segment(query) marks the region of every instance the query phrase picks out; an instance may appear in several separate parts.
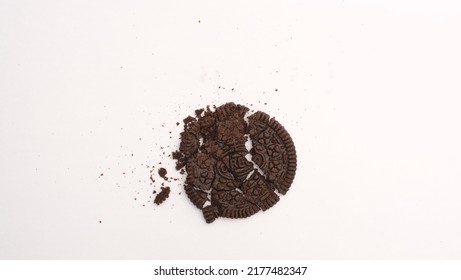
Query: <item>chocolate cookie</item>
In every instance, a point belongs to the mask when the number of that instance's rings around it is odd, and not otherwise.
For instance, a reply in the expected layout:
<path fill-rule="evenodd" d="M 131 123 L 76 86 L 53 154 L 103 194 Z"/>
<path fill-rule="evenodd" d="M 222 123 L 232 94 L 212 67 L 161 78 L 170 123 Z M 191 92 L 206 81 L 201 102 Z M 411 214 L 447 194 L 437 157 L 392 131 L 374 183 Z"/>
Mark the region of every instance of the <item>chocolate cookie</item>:
<path fill-rule="evenodd" d="M 196 110 L 196 117 L 187 117 L 184 121 L 184 130 L 181 134 L 181 142 L 178 151 L 173 153 L 173 157 L 177 162 L 176 166 L 178 170 L 186 168 L 187 176 L 184 188 L 187 195 L 194 205 L 202 210 L 206 222 L 211 223 L 218 217 L 237 218 L 245 218 L 253 215 L 261 210 L 264 211 L 275 205 L 279 200 L 279 194 L 286 194 L 293 182 L 296 171 L 296 152 L 292 139 L 282 125 L 268 115 L 260 111 L 248 116 L 248 122 L 245 118 L 249 110 L 246 106 L 227 103 L 212 111 L 208 106 L 206 110 Z M 252 147 L 250 151 L 245 147 L 248 141 Z"/>

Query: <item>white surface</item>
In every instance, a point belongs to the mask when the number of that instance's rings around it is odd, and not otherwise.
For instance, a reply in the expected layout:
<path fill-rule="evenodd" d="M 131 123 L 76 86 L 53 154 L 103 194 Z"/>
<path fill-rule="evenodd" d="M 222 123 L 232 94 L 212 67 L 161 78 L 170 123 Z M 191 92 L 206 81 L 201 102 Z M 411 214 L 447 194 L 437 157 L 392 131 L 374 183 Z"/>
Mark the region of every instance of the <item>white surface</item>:
<path fill-rule="evenodd" d="M 159 4 L 147 1 L 0 1 L 0 259 L 77 258 L 231 259 L 312 258 L 328 259 L 373 258 L 461 258 L 461 196 L 460 71 L 460 42 L 461 10 L 456 1 L 383 1 L 379 3 L 366 1 L 310 1 L 259 2 L 233 1 L 227 3 L 186 1 Z M 159 207 L 147 202 L 153 189 L 148 180 L 151 165 L 173 163 L 162 152 L 171 152 L 177 146 L 180 129 L 174 124 L 201 106 L 235 101 L 272 114 L 291 132 L 298 154 L 298 172 L 291 190 L 274 208 L 245 220 L 220 219 L 211 225 L 205 224 L 200 214 L 176 185 L 170 198 Z M 171 166 L 167 166 L 171 175 L 178 177 Z"/>

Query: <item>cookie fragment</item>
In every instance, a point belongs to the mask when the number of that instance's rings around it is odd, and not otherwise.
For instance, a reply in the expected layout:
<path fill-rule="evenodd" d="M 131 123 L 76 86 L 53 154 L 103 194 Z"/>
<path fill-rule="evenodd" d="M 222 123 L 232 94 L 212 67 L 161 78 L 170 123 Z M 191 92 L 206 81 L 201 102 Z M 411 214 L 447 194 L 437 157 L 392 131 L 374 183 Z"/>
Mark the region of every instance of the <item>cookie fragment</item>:
<path fill-rule="evenodd" d="M 217 207 L 215 206 L 209 206 L 211 205 L 207 206 L 202 209 L 203 215 L 207 223 L 212 223 L 218 216 L 219 218 L 219 211 Z"/>
<path fill-rule="evenodd" d="M 165 201 L 169 196 L 170 192 L 170 187 L 161 187 L 161 191 L 157 194 L 154 200 L 154 203 L 158 205 L 159 205 Z"/>

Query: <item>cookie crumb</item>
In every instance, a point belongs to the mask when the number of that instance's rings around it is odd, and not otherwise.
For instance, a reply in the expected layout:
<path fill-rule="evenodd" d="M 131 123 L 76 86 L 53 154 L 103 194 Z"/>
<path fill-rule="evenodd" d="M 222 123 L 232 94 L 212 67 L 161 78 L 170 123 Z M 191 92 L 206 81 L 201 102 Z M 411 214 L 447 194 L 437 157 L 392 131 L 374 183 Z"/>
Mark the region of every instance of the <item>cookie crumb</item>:
<path fill-rule="evenodd" d="M 162 187 L 160 193 L 157 194 L 154 200 L 154 203 L 158 205 L 162 204 L 169 196 L 170 191 L 170 187 Z"/>
<path fill-rule="evenodd" d="M 159 176 L 166 180 L 168 180 L 167 176 L 166 178 L 167 170 L 165 168 L 161 167 L 162 168 L 159 168 L 158 172 Z"/>

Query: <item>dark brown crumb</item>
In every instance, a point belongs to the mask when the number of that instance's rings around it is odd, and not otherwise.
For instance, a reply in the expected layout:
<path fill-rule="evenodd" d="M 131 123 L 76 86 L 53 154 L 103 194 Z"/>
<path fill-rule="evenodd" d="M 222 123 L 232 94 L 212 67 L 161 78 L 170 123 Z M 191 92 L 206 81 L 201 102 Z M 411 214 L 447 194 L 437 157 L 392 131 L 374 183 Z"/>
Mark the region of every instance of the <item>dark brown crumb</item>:
<path fill-rule="evenodd" d="M 166 169 L 162 167 L 163 168 L 159 168 L 158 172 L 159 176 L 166 180 L 169 178 L 166 177 L 167 171 Z"/>
<path fill-rule="evenodd" d="M 178 122 L 176 122 L 176 125 L 179 126 L 181 124 Z"/>
<path fill-rule="evenodd" d="M 186 163 L 186 159 L 183 154 L 179 151 L 176 151 L 172 153 L 172 158 L 176 160 L 176 170 L 179 170 L 184 167 Z M 183 174 L 182 172 L 181 174 Z"/>
<path fill-rule="evenodd" d="M 158 205 L 159 205 L 165 201 L 169 196 L 170 191 L 170 187 L 167 187 L 163 188 L 162 186 L 162 190 L 156 196 L 154 200 L 154 203 Z"/>

